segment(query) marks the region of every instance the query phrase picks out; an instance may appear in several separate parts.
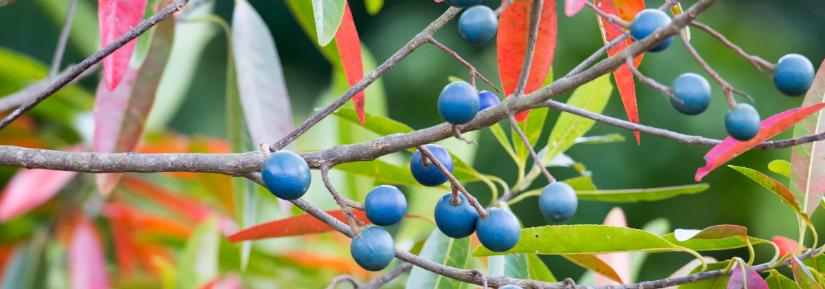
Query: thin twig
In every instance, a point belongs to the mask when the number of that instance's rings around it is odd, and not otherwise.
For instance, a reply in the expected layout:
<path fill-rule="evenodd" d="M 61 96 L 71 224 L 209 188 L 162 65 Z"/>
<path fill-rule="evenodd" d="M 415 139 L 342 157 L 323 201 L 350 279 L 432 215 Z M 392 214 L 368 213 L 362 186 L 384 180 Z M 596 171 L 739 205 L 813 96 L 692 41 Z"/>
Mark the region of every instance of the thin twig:
<path fill-rule="evenodd" d="M 617 28 L 622 29 L 626 29 L 630 27 L 630 22 L 624 20 L 615 15 L 606 13 L 589 1 L 585 1 L 585 6 L 586 6 L 599 16 L 606 20 L 610 23 L 617 26 Z"/>
<path fill-rule="evenodd" d="M 750 63 L 759 70 L 767 75 L 772 75 L 775 65 L 757 56 L 748 54 L 740 47 L 735 44 L 720 33 L 710 27 L 695 20 L 689 24 L 703 31 L 734 51 L 738 55 Z"/>
<path fill-rule="evenodd" d="M 470 75 L 470 82 L 475 88 L 476 84 L 476 75 L 489 86 L 497 92 L 500 92 L 499 88 L 491 81 L 477 70 L 474 65 L 467 61 L 463 58 L 456 52 L 437 40 L 432 36 L 428 38 L 428 42 L 437 48 L 441 50 L 463 64 L 468 70 Z"/>
<path fill-rule="evenodd" d="M 534 162 L 534 165 L 537 166 L 548 181 L 548 183 L 554 183 L 556 180 L 549 172 L 544 165 L 542 160 L 536 153 L 534 148 L 525 134 L 518 125 L 514 116 L 511 114 L 509 117 L 509 122 L 511 123 L 511 127 L 515 130 L 518 135 L 526 148 L 527 148 L 530 155 Z"/>
<path fill-rule="evenodd" d="M 450 183 L 452 188 L 462 193 L 468 201 L 476 210 L 480 218 L 486 218 L 487 214 L 486 210 L 484 208 L 473 195 L 468 192 L 463 186 L 453 175 L 425 146 L 422 145 L 417 147 L 424 157 L 430 160 L 432 164 L 436 166 L 443 175 L 446 176 Z"/>
<path fill-rule="evenodd" d="M 75 13 L 77 2 L 77 0 L 70 0 L 63 26 L 60 34 L 58 40 L 55 51 L 53 57 L 51 67 L 49 71 L 49 78 L 54 78 L 59 72 L 68 39 L 71 29 Z"/>
<path fill-rule="evenodd" d="M 0 129 L 4 128 L 23 114 L 71 82 L 81 74 L 123 46 L 130 41 L 138 37 L 161 21 L 183 8 L 189 0 L 175 0 L 150 18 L 143 21 L 131 30 L 78 64 L 70 68 L 69 73 L 62 77 L 56 79 L 47 87 L 41 91 L 28 101 L 10 113 L 0 121 Z"/>
<path fill-rule="evenodd" d="M 407 272 L 411 269 L 413 265 L 405 262 L 384 275 L 374 278 L 370 281 L 361 286 L 359 289 L 377 289 L 406 272 Z"/>
<path fill-rule="evenodd" d="M 522 97 L 529 79 L 532 62 L 534 57 L 540 23 L 543 4 L 543 0 L 533 0 L 530 17 L 530 30 L 528 36 L 526 49 L 516 89 L 513 95 L 517 97 Z"/>
<path fill-rule="evenodd" d="M 362 288 L 359 284 L 352 276 L 348 275 L 340 275 L 336 277 L 335 277 L 326 288 L 327 289 L 334 289 L 340 283 L 347 282 L 351 284 L 352 284 L 353 288 L 356 289 Z"/>
<path fill-rule="evenodd" d="M 737 90 L 729 83 L 725 80 L 713 69 L 710 66 L 701 56 L 697 50 L 689 42 L 684 34 L 680 34 L 680 38 L 687 49 L 691 55 L 704 70 L 719 84 L 723 91 L 729 106 L 731 109 L 736 106 L 736 101 L 733 96 L 733 92 Z M 741 94 L 747 95 L 742 92 Z"/>
<path fill-rule="evenodd" d="M 646 76 L 639 71 L 633 64 L 633 58 L 629 56 L 626 59 L 626 65 L 635 77 L 641 82 L 647 86 L 651 88 L 659 91 L 666 96 L 672 97 L 672 90 L 671 88 L 660 83 L 653 79 Z"/>
<path fill-rule="evenodd" d="M 348 221 L 353 234 L 357 235 L 360 230 L 358 226 L 360 222 L 355 216 L 352 212 L 348 203 L 344 199 L 337 191 L 334 187 L 330 180 L 328 175 L 330 168 L 328 167 L 324 167 L 320 169 L 323 183 L 327 189 L 333 197 L 336 202 L 341 208 L 343 210 L 344 214 Z"/>

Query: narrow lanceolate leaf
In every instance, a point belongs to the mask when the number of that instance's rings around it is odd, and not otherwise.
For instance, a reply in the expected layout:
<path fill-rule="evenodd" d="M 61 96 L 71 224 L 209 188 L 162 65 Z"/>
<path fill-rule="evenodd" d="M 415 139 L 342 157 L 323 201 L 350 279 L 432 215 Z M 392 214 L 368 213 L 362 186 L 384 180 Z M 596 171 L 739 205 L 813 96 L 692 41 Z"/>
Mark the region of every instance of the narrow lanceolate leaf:
<path fill-rule="evenodd" d="M 462 269 L 468 267 L 470 260 L 470 238 L 453 239 L 448 237 L 435 228 L 428 238 L 423 247 L 419 256 L 423 258 L 438 264 Z M 406 285 L 406 289 L 448 289 L 452 288 L 457 289 L 462 288 L 462 282 L 428 271 L 418 267 L 413 267 Z"/>
<path fill-rule="evenodd" d="M 800 198 L 803 210 L 810 216 L 816 210 L 825 191 L 825 144 L 821 142 L 812 142 L 793 147 L 791 155 L 791 189 Z M 805 119 L 797 124 L 794 129 L 794 137 L 821 133 L 825 131 L 825 115 L 820 111 Z M 803 105 L 814 105 L 825 101 L 825 67 L 821 65 L 812 86 L 804 98 Z"/>
<path fill-rule="evenodd" d="M 99 234 L 95 228 L 92 222 L 85 217 L 81 217 L 74 227 L 68 249 L 70 268 L 71 289 L 105 289 L 109 288 L 109 281 L 106 264 L 105 251 L 102 245 Z"/>
<path fill-rule="evenodd" d="M 765 281 L 770 289 L 800 289 L 799 285 L 798 285 L 791 279 L 787 277 L 775 270 L 771 270 L 768 277 Z"/>
<path fill-rule="evenodd" d="M 594 270 L 599 273 L 601 273 L 596 276 L 595 285 L 602 285 L 615 284 L 612 280 L 621 284 L 625 281 L 630 281 L 630 258 L 629 253 L 614 253 L 612 254 L 602 254 L 595 256 L 599 259 L 604 261 L 606 268 L 601 267 L 606 270 Z M 622 209 L 618 207 L 614 207 L 607 215 L 603 223 L 605 226 L 627 227 L 627 223 L 625 215 Z M 613 275 L 609 272 L 614 270 Z"/>
<path fill-rule="evenodd" d="M 530 12 L 533 1 L 525 0 L 514 0 L 501 15 L 499 19 L 499 28 L 497 34 L 497 56 L 499 75 L 505 95 L 510 96 L 516 89 L 526 50 L 530 24 Z M 530 93 L 539 89 L 545 81 L 553 61 L 557 37 L 556 0 L 545 0 L 542 7 L 538 34 L 528 79 L 525 89 L 525 93 Z M 522 112 L 515 117 L 519 121 L 526 119 L 527 112 Z"/>
<path fill-rule="evenodd" d="M 675 239 L 681 242 L 693 239 L 722 239 L 732 237 L 747 237 L 747 228 L 743 226 L 733 225 L 715 225 L 701 230 L 685 229 L 676 229 L 674 233 Z"/>
<path fill-rule="evenodd" d="M 729 167 L 739 172 L 770 191 L 779 196 L 782 201 L 790 206 L 798 213 L 802 213 L 801 209 L 798 204 L 796 196 L 782 183 L 758 171 L 745 167 L 729 165 Z"/>
<path fill-rule="evenodd" d="M 291 130 L 292 123 L 292 116 L 291 107 L 281 65 L 273 39 L 269 30 L 259 15 L 246 0 L 237 0 L 233 16 L 232 34 L 239 92 L 247 128 L 253 144 L 270 143 L 277 141 Z"/>
<path fill-rule="evenodd" d="M 22 169 L 7 183 L 0 197 L 0 222 L 5 222 L 13 218 L 24 214 L 48 201 L 58 193 L 76 174 L 76 172 L 62 171 L 56 171 L 40 169 Z M 69 149 L 75 151 L 79 151 L 79 148 Z"/>
<path fill-rule="evenodd" d="M 764 279 L 754 270 L 749 266 L 741 264 L 736 264 L 732 269 L 730 278 L 726 288 L 729 289 L 769 289 L 768 285 Z"/>
<path fill-rule="evenodd" d="M 147 55 L 139 68 L 129 67 L 121 85 L 117 86 L 113 91 L 106 88 L 102 82 L 98 87 L 93 114 L 95 123 L 92 145 L 93 150 L 97 152 L 129 152 L 134 150 L 142 137 L 145 123 L 154 103 L 155 95 L 171 51 L 174 34 L 175 23 L 173 19 L 168 19 L 156 25 Z M 122 174 L 96 174 L 98 188 L 104 195 L 108 195 L 117 184 Z"/>
<path fill-rule="evenodd" d="M 318 43 L 321 46 L 325 46 L 331 42 L 341 24 L 345 9 L 346 4 L 346 0 L 312 0 L 312 6 Z"/>
<path fill-rule="evenodd" d="M 677 240 L 674 233 L 669 233 L 661 236 L 674 244 L 696 251 L 714 251 L 735 249 L 747 247 L 749 242 L 751 245 L 766 244 L 770 243 L 766 240 L 752 237 L 748 237 L 748 239 L 738 236 L 715 239 L 691 239 L 684 241 Z"/>
<path fill-rule="evenodd" d="M 792 172 L 791 164 L 790 162 L 783 160 L 772 160 L 768 165 L 768 169 L 774 173 L 782 175 L 786 177 L 791 177 L 791 170 Z M 792 190 L 794 187 L 793 183 L 792 182 L 791 186 Z"/>
<path fill-rule="evenodd" d="M 334 230 L 328 225 L 308 214 L 302 215 L 256 225 L 231 235 L 227 238 L 231 243 L 248 240 L 254 240 L 295 236 L 320 233 Z M 348 222 L 342 210 L 335 211 L 327 211 L 328 214 L 343 222 Z M 353 213 L 358 219 L 368 223 L 369 221 L 366 217 L 364 211 L 354 209 Z"/>
<path fill-rule="evenodd" d="M 801 289 L 822 289 L 822 286 L 817 282 L 817 278 L 813 274 L 808 267 L 803 264 L 796 256 L 791 256 L 791 267 L 794 278 L 797 283 Z"/>
<path fill-rule="evenodd" d="M 405 124 L 389 118 L 364 112 L 365 123 L 363 127 L 381 136 L 397 133 L 408 133 L 414 131 L 412 128 Z M 336 116 L 354 123 L 358 123 L 361 116 L 354 109 L 346 108 L 341 108 L 332 114 Z"/>
<path fill-rule="evenodd" d="M 700 181 L 705 176 L 713 170 L 718 167 L 757 145 L 769 139 L 808 117 L 825 107 L 825 102 L 788 110 L 770 117 L 762 121 L 759 133 L 752 139 L 748 141 L 738 141 L 729 136 L 720 143 L 712 148 L 704 157 L 706 164 L 704 167 L 697 169 L 695 176 L 696 181 Z"/>
<path fill-rule="evenodd" d="M 576 15 L 585 5 L 587 1 L 588 0 L 565 0 L 565 15 L 569 17 Z"/>
<path fill-rule="evenodd" d="M 176 278 L 175 289 L 192 289 L 199 288 L 217 276 L 218 272 L 218 257 L 220 241 L 217 218 L 208 218 L 196 227 L 194 232 L 187 241 L 183 251 L 180 256 L 177 264 L 180 269 Z"/>
<path fill-rule="evenodd" d="M 622 276 L 607 262 L 601 258 L 590 254 L 564 254 L 563 257 L 572 262 L 582 267 L 597 273 L 595 286 L 596 285 L 618 284 L 622 284 L 623 282 Z M 626 253 L 615 253 L 611 255 L 620 254 L 628 254 Z"/>
<path fill-rule="evenodd" d="M 105 47 L 139 24 L 143 18 L 147 3 L 147 0 L 98 0 L 98 17 L 101 36 L 101 47 Z M 103 61 L 103 70 L 105 86 L 110 91 L 115 89 L 120 83 L 127 71 L 137 40 L 133 40 L 128 43 L 107 57 Z"/>
<path fill-rule="evenodd" d="M 579 199 L 612 202 L 629 202 L 652 201 L 662 200 L 682 195 L 702 193 L 711 187 L 704 183 L 700 184 L 642 189 L 601 190 L 590 191 L 582 190 L 577 192 Z"/>
<path fill-rule="evenodd" d="M 560 226 L 547 226 L 521 229 L 521 238 L 518 244 L 512 249 L 506 252 L 494 252 L 482 247 L 478 248 L 474 253 L 475 256 L 486 256 L 516 253 L 531 253 L 556 255 L 563 254 L 591 254 L 639 251 L 652 252 L 665 252 L 678 251 L 689 252 L 686 248 L 678 246 L 658 236 L 642 230 L 630 228 L 599 225 L 562 225 Z"/>
<path fill-rule="evenodd" d="M 631 70 L 624 64 L 613 72 L 614 77 L 629 121 L 635 123 L 639 122 L 638 112 L 634 79 Z M 644 0 L 595 0 L 594 2 L 597 7 L 608 14 L 616 15 L 627 21 L 631 21 L 636 13 L 644 9 Z M 599 16 L 597 18 L 604 43 L 607 44 L 626 32 L 620 27 Z M 608 55 L 612 56 L 620 52 L 633 43 L 629 36 L 626 40 L 608 50 Z M 642 53 L 634 59 L 634 64 L 637 68 L 643 57 Z M 638 142 L 640 141 L 640 135 L 638 131 L 633 131 Z"/>
<path fill-rule="evenodd" d="M 363 78 L 363 66 L 360 41 L 349 6 L 344 0 L 344 12 L 342 20 L 335 37 L 336 43 L 346 77 L 350 86 L 353 86 Z M 362 90 L 355 95 L 352 99 L 360 122 L 364 124 L 364 91 Z"/>
<path fill-rule="evenodd" d="M 489 274 L 492 276 L 505 276 L 513 278 L 538 280 L 548 282 L 557 282 L 556 278 L 539 257 L 534 254 L 512 254 L 501 256 L 491 256 L 489 259 Z"/>

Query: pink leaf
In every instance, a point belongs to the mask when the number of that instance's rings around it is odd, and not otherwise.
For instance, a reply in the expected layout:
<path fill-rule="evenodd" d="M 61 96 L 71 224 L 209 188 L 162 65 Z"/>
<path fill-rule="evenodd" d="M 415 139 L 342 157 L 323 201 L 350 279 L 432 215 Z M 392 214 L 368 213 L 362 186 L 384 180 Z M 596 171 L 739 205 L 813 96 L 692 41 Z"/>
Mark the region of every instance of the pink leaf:
<path fill-rule="evenodd" d="M 794 254 L 798 251 L 799 247 L 799 243 L 791 239 L 781 236 L 775 236 L 771 239 L 777 246 L 779 250 L 779 256 L 784 256 Z"/>
<path fill-rule="evenodd" d="M 565 0 L 565 15 L 569 17 L 573 16 L 579 12 L 580 12 L 583 7 L 584 7 L 587 0 Z"/>
<path fill-rule="evenodd" d="M 713 170 L 718 167 L 759 144 L 771 138 L 816 112 L 825 107 L 825 103 L 819 103 L 817 104 L 788 110 L 770 117 L 762 121 L 759 133 L 756 137 L 748 141 L 738 141 L 729 136 L 720 143 L 711 149 L 704 157 L 706 164 L 704 167 L 697 169 L 695 176 L 697 182 Z"/>
<path fill-rule="evenodd" d="M 0 221 L 4 222 L 10 219 L 24 214 L 36 207 L 48 201 L 58 193 L 76 174 L 76 172 L 47 170 L 43 169 L 22 169 L 11 179 L 4 189 L 0 201 Z M 66 149 L 68 151 L 80 151 L 80 147 L 74 147 Z"/>
<path fill-rule="evenodd" d="M 352 16 L 348 3 L 344 3 L 344 12 L 342 20 L 338 30 L 335 36 L 337 47 L 348 83 L 351 87 L 363 78 L 363 66 L 360 41 Z M 362 90 L 353 97 L 353 102 L 360 122 L 363 124 L 365 120 L 364 111 L 364 91 Z"/>
<path fill-rule="evenodd" d="M 791 150 L 791 162 L 792 166 L 791 177 L 791 188 L 803 201 L 803 208 L 809 216 L 813 216 L 814 211 L 819 207 L 820 200 L 825 192 L 825 164 L 823 160 L 825 156 L 825 142 L 819 142 L 801 144 Z M 812 85 L 805 97 L 802 105 L 812 105 L 825 101 L 825 61 L 823 61 Z M 825 132 L 825 116 L 821 111 L 815 117 L 808 118 L 798 123 L 794 129 L 794 137 Z"/>
<path fill-rule="evenodd" d="M 139 24 L 143 18 L 147 3 L 147 0 L 98 0 L 98 17 L 101 36 L 101 47 L 105 47 L 120 37 Z M 118 86 L 125 74 L 129 65 L 137 41 L 136 39 L 131 41 L 107 57 L 103 59 L 104 81 L 108 90 L 113 90 Z"/>
<path fill-rule="evenodd" d="M 600 254 L 596 256 L 601 259 L 617 273 L 621 280 L 626 282 L 630 281 L 630 258 L 629 253 L 615 253 L 611 254 Z M 615 206 L 608 214 L 603 225 L 622 227 L 627 227 L 626 217 L 621 208 Z M 595 285 L 603 285 L 616 284 L 614 281 L 600 274 L 596 274 Z"/>
<path fill-rule="evenodd" d="M 769 289 L 769 288 L 765 280 L 755 271 L 749 266 L 746 266 L 744 269 L 746 275 L 746 279 L 743 278 L 743 270 L 741 264 L 737 264 L 732 268 L 731 275 L 729 281 L 727 285 L 727 289 Z M 748 288 L 744 288 L 746 282 Z"/>
<path fill-rule="evenodd" d="M 514 0 L 501 15 L 499 21 L 499 29 L 497 35 L 497 59 L 500 78 L 505 95 L 509 96 L 515 91 L 526 51 L 530 22 L 531 0 Z M 543 4 L 540 20 L 539 30 L 536 45 L 527 83 L 525 89 L 525 93 L 531 93 L 541 88 L 550 70 L 553 60 L 556 45 L 557 31 L 556 0 L 545 0 Z M 516 115 L 517 121 L 524 121 L 527 116 L 527 110 Z"/>
<path fill-rule="evenodd" d="M 98 232 L 90 221 L 85 216 L 80 218 L 73 230 L 70 243 L 68 248 L 71 288 L 76 289 L 104 289 L 109 288 L 109 283 L 104 250 L 101 243 Z"/>

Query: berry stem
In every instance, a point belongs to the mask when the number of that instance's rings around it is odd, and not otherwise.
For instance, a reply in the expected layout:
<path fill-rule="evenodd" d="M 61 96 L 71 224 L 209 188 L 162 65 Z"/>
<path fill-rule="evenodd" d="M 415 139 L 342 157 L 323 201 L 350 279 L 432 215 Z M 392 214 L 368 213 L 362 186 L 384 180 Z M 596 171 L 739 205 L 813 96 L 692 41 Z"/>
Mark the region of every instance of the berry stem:
<path fill-rule="evenodd" d="M 623 19 L 615 15 L 606 13 L 594 4 L 589 1 L 585 1 L 585 6 L 592 10 L 599 16 L 605 19 L 610 23 L 614 25 L 618 26 L 619 29 L 628 29 L 631 24 Z"/>
<path fill-rule="evenodd" d="M 733 96 L 734 92 L 752 99 L 752 98 L 745 93 L 737 90 L 728 82 L 721 77 L 702 57 L 696 49 L 690 43 L 684 34 L 680 34 L 680 38 L 687 49 L 691 55 L 703 69 L 709 75 L 717 82 L 722 89 L 726 98 L 728 105 L 731 109 L 737 105 L 736 101 Z"/>
<path fill-rule="evenodd" d="M 551 175 L 544 165 L 542 160 L 538 156 L 534 148 L 527 137 L 523 131 L 518 125 L 513 114 L 509 114 L 509 121 L 511 126 L 516 132 L 527 149 L 530 155 L 534 162 L 534 165 L 537 166 L 542 173 L 546 178 L 550 184 L 556 182 L 555 178 Z"/>
<path fill-rule="evenodd" d="M 453 175 L 425 146 L 422 145 L 417 147 L 417 148 L 422 154 L 425 158 L 430 160 L 440 171 L 444 175 L 446 176 L 449 181 L 454 192 L 457 191 L 462 193 L 471 205 L 475 208 L 478 213 L 480 218 L 484 218 L 488 215 L 484 208 L 473 195 L 469 193 Z"/>
<path fill-rule="evenodd" d="M 648 77 L 643 74 L 634 66 L 632 57 L 628 56 L 626 59 L 626 65 L 635 77 L 641 82 L 647 86 L 653 89 L 660 91 L 664 95 L 668 97 L 677 101 L 682 101 L 674 98 L 671 88 L 660 83 L 653 79 Z"/>
<path fill-rule="evenodd" d="M 497 92 L 500 92 L 499 88 L 491 81 L 477 70 L 471 63 L 467 61 L 463 58 L 456 52 L 434 38 L 431 35 L 428 39 L 428 43 L 436 47 L 463 64 L 468 70 L 470 75 L 470 82 L 473 87 L 476 87 L 476 77 L 480 78 L 480 79 Z"/>
<path fill-rule="evenodd" d="M 728 39 L 723 35 L 710 27 L 697 21 L 693 20 L 690 25 L 706 33 L 719 41 L 724 45 L 731 49 L 742 58 L 750 62 L 753 66 L 766 75 L 771 76 L 775 68 L 775 64 L 769 62 L 757 56 L 751 55 Z"/>
<path fill-rule="evenodd" d="M 329 179 L 328 172 L 329 174 L 330 167 L 322 167 L 321 170 L 322 181 L 327 189 L 333 197 L 338 205 L 341 207 L 347 219 L 352 232 L 356 236 L 360 230 L 358 225 L 363 223 L 359 220 L 358 220 L 352 212 L 349 203 L 337 192 Z"/>

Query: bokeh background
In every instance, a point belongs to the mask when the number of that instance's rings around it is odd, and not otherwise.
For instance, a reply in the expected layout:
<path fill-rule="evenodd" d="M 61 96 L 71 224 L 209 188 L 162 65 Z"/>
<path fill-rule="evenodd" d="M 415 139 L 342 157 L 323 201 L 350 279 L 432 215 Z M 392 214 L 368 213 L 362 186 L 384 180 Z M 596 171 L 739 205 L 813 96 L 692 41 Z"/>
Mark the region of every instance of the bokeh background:
<path fill-rule="evenodd" d="M 631 227 L 640 227 L 653 219 L 666 218 L 674 228 L 698 228 L 724 223 L 746 225 L 753 236 L 768 238 L 775 235 L 796 236 L 796 223 L 792 212 L 773 195 L 732 170 L 722 167 L 704 179 L 712 188 L 702 194 L 684 196 L 660 202 L 622 205 Z M 698 19 L 717 29 L 749 52 L 774 62 L 785 53 L 805 54 L 817 67 L 825 57 L 825 3 L 819 0 L 761 1 L 722 0 Z M 643 134 L 640 146 L 636 145 L 631 132 L 597 123 L 590 135 L 620 132 L 628 141 L 614 144 L 577 146 L 567 153 L 592 171 L 595 184 L 602 189 L 638 188 L 691 184 L 696 168 L 705 165 L 702 157 L 708 147 L 687 145 Z M 272 31 L 283 66 L 297 125 L 326 101 L 322 99 L 331 83 L 332 68 L 298 24 L 283 1 L 250 0 Z M 424 47 L 395 67 L 383 79 L 387 115 L 414 128 L 423 128 L 441 122 L 434 107 L 438 93 L 451 75 L 466 76 L 465 68 L 433 47 Z M 225 105 L 226 38 L 218 30 L 205 43 L 190 86 L 185 89 L 183 103 L 169 122 L 169 129 L 189 135 L 225 136 Z M 67 0 L 16 0 L 0 8 L 0 47 L 23 54 L 43 63 L 50 63 Z M 352 0 L 351 4 L 361 40 L 380 63 L 445 9 L 429 0 L 388 0 L 378 15 L 368 15 L 361 0 Z M 755 106 L 763 117 L 800 105 L 802 99 L 783 96 L 773 86 L 770 80 L 732 52 L 699 30 L 693 30 L 692 42 L 710 64 L 736 87 L 755 97 Z M 710 109 L 700 116 L 688 117 L 675 112 L 664 96 L 637 83 L 639 110 L 642 123 L 685 133 L 717 138 L 724 138 L 723 116 L 727 109 L 719 88 L 713 84 L 714 94 Z M 563 1 L 558 1 L 559 35 L 553 71 L 560 76 L 602 45 L 596 20 L 592 12 L 585 10 L 573 17 L 563 16 Z M 700 68 L 677 40 L 672 47 L 663 53 L 645 55 L 640 71 L 666 84 L 683 72 L 702 72 Z M 64 64 L 77 63 L 97 48 L 95 1 L 82 0 Z M 435 36 L 471 62 L 497 83 L 495 44 L 470 45 L 460 39 L 455 23 L 450 23 Z M 476 170 L 514 181 L 516 169 L 488 131 L 480 132 L 474 163 Z M 651 257 L 645 266 L 641 278 L 645 279 L 663 276 L 684 264 L 690 257 L 678 254 L 659 254 Z M 790 149 L 750 152 L 731 162 L 765 171 L 769 160 L 789 158 Z M 613 204 L 580 202 L 579 213 L 567 223 L 600 223 Z M 512 207 L 527 226 L 544 224 L 533 199 Z M 578 276 L 582 270 L 554 258 L 547 258 L 556 276 Z M 626 118 L 616 90 L 604 113 L 621 118 Z M 231 22 L 233 1 L 217 0 L 214 13 Z M 544 143 L 557 113 L 551 112 L 540 145 Z M 93 93 L 97 79 L 93 76 L 80 84 Z M 563 178 L 574 174 L 570 169 L 552 169 L 553 173 Z M 470 185 L 485 199 L 489 198 L 482 186 Z M 821 209 L 813 218 L 821 229 L 823 213 Z M 0 67 L 6 76 L 14 73 L 15 67 Z M 647 6 L 658 6 L 663 1 L 647 1 Z M 306 149 L 320 148 L 304 141 Z M 495 7 L 499 3 L 488 0 L 485 4 Z M 718 256 L 745 253 L 733 251 Z M 4 94 L 14 90 L 0 87 Z M 682 1 L 687 7 L 695 1 Z"/>

